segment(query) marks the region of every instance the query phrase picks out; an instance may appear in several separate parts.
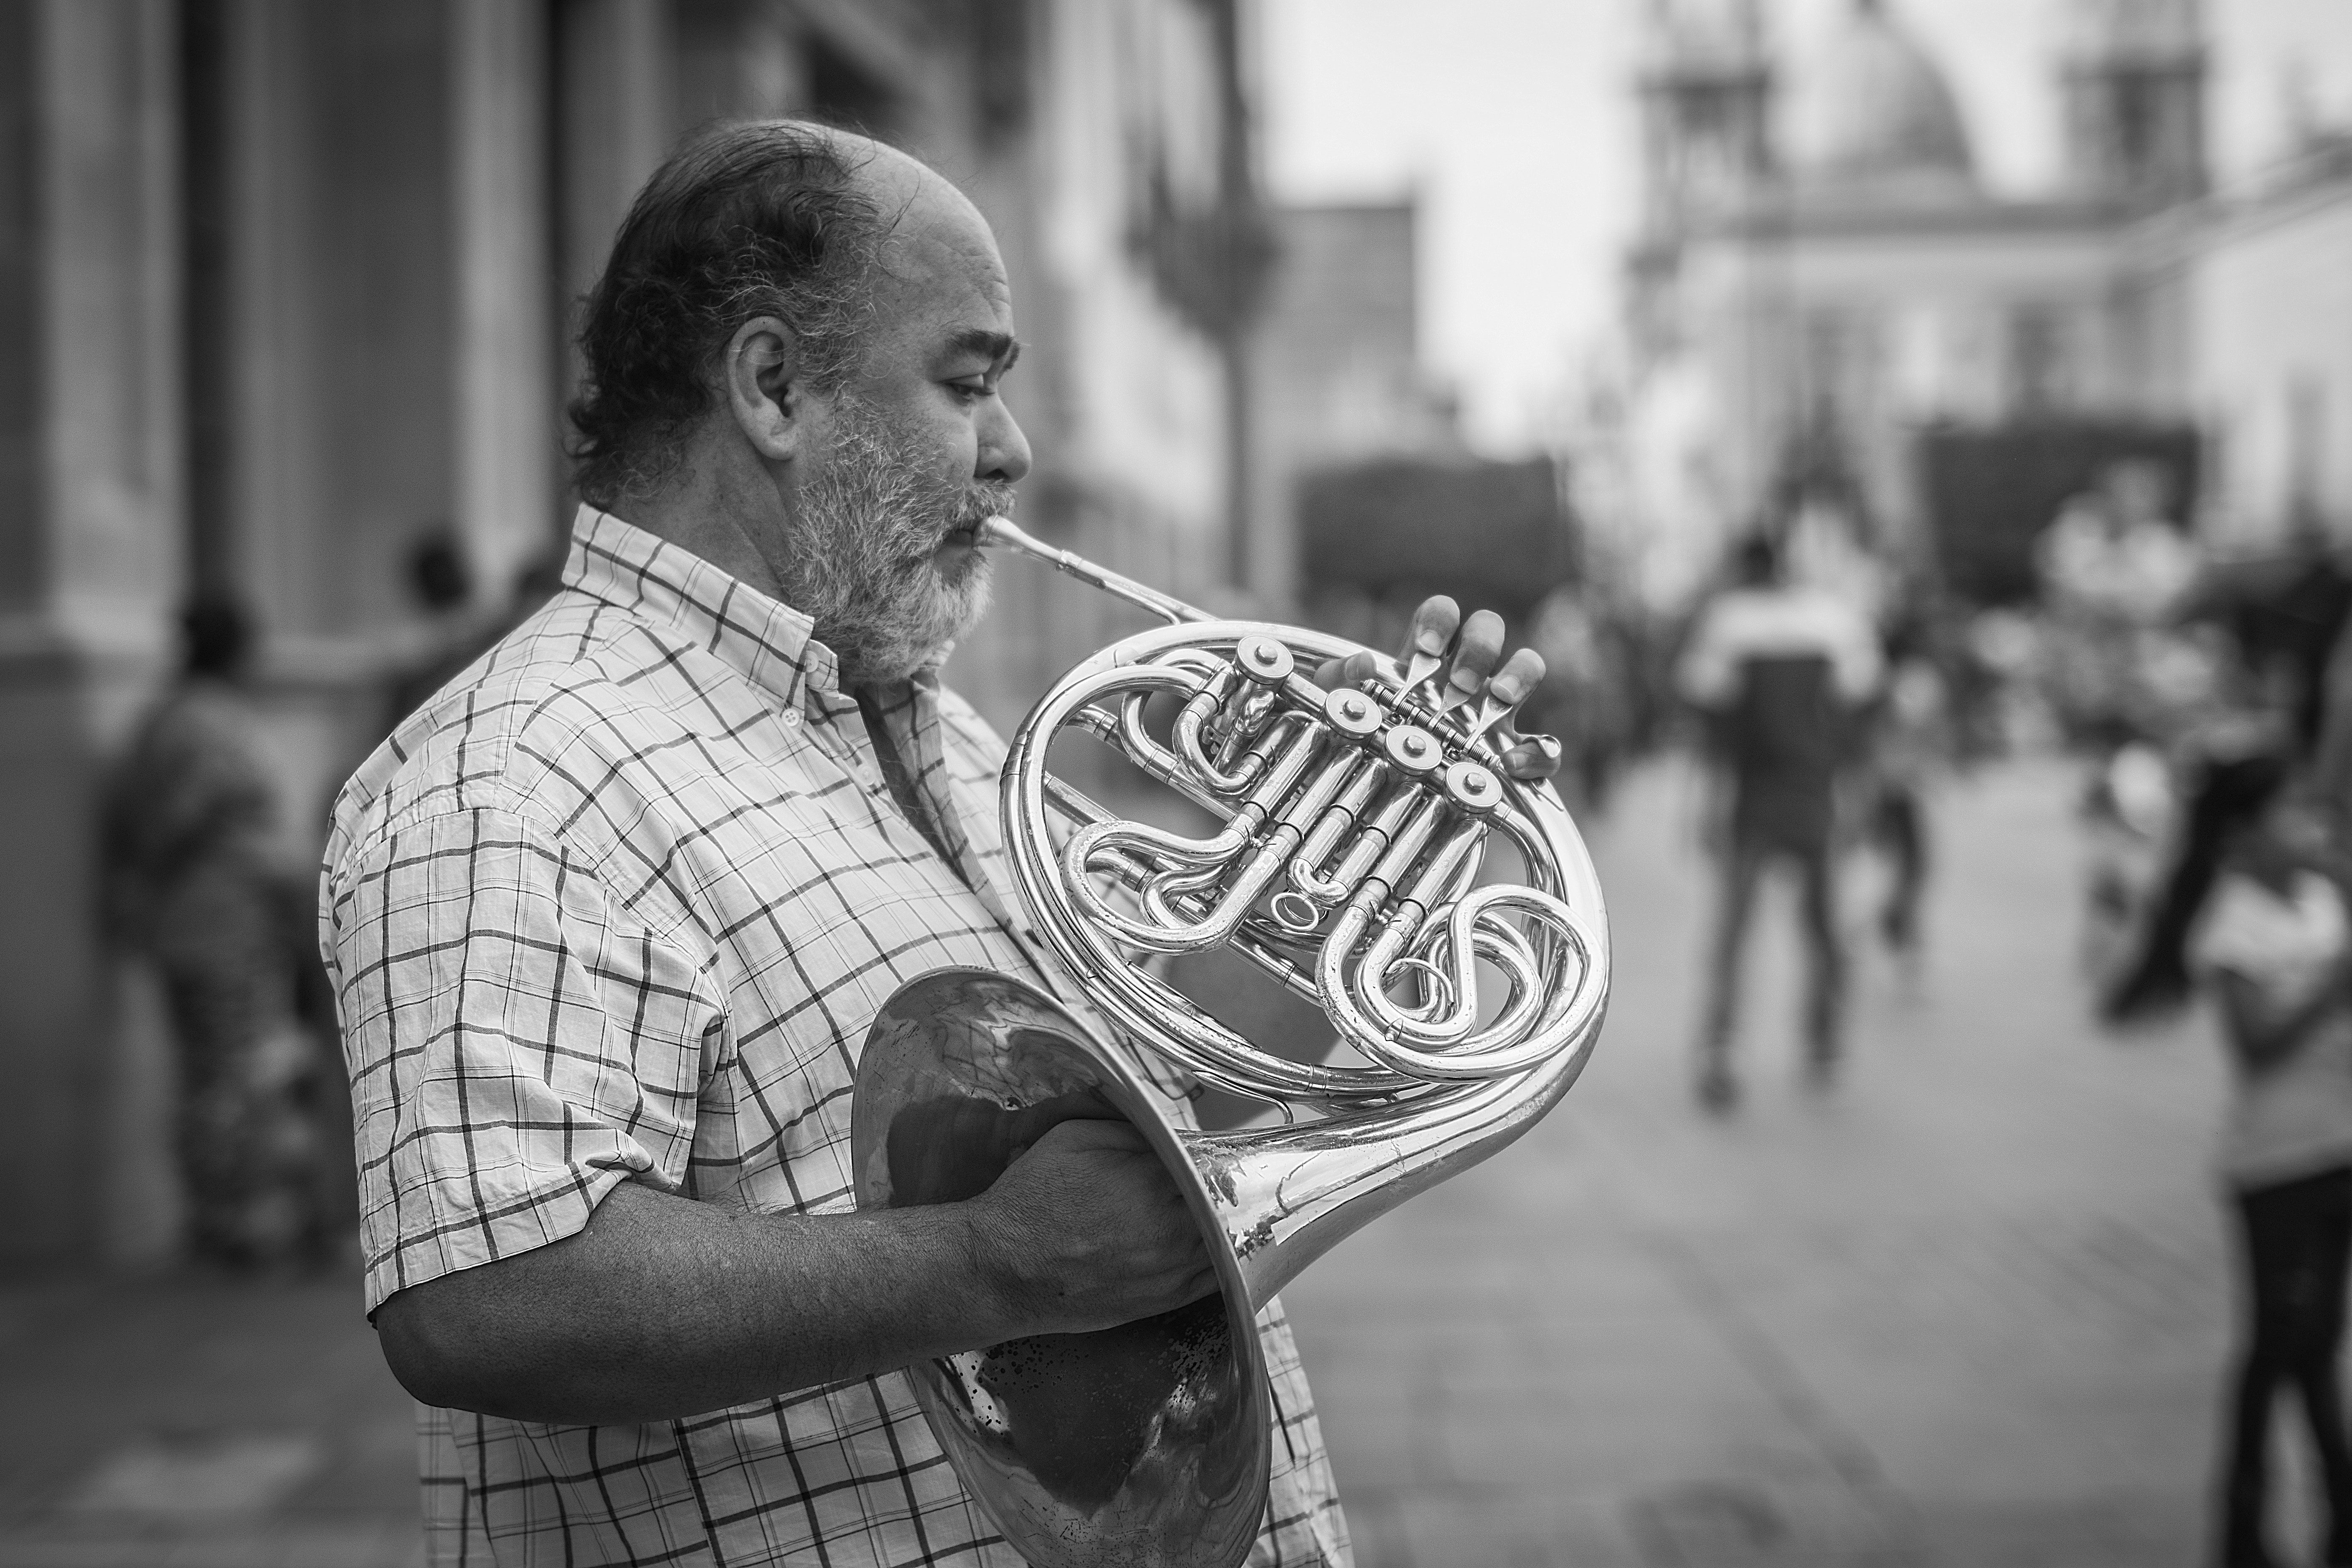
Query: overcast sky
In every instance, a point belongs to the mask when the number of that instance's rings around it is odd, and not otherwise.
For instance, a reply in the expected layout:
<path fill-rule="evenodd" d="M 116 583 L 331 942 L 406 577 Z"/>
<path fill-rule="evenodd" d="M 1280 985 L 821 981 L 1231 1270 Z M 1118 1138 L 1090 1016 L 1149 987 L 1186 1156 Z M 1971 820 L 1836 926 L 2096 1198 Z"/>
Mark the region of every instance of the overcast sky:
<path fill-rule="evenodd" d="M 1491 446 L 1511 447 L 1538 430 L 1581 357 L 1606 331 L 1613 304 L 1615 264 L 1640 193 L 1628 77 L 1640 0 L 1261 0 L 1267 169 L 1276 197 L 1296 202 L 1421 193 L 1423 342 L 1431 367 L 1465 391 L 1474 434 Z M 2053 183 L 2059 161 L 2051 38 L 2060 0 L 1891 0 L 1949 72 L 1988 183 L 2004 194 L 2031 194 Z M 2289 62 L 2299 60 L 2326 117 L 2352 122 L 2352 0 L 2207 0 L 2213 45 L 2212 152 L 2223 184 L 2242 178 L 2279 149 Z M 1801 74 L 1810 44 L 1841 18 L 1853 0 L 1766 0 L 1767 15 L 1790 64 Z"/>

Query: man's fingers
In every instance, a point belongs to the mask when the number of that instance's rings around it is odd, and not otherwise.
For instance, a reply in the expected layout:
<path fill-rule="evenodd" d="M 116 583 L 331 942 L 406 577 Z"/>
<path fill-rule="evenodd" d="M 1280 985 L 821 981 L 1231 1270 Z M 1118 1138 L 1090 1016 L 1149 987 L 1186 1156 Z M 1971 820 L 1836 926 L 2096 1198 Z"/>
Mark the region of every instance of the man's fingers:
<path fill-rule="evenodd" d="M 1360 683 L 1376 674 L 1376 657 L 1369 650 L 1363 650 L 1341 659 L 1328 659 L 1319 666 L 1313 678 L 1316 683 L 1328 690 Z"/>
<path fill-rule="evenodd" d="M 1488 691 L 1499 701 L 1516 707 L 1536 689 L 1542 680 L 1546 667 L 1541 656 L 1530 647 L 1515 651 L 1488 682 Z"/>
<path fill-rule="evenodd" d="M 1514 709 L 1528 700 L 1543 680 L 1547 668 L 1539 653 L 1524 647 L 1503 658 L 1504 624 L 1493 612 L 1478 611 L 1464 621 L 1453 599 L 1441 595 L 1424 600 L 1413 616 L 1402 660 L 1409 668 L 1416 654 L 1437 658 L 1452 653 L 1444 679 L 1450 691 L 1460 700 L 1472 700 L 1483 692 Z M 1562 746 L 1552 736 L 1511 737 L 1503 751 L 1505 771 L 1514 778 L 1535 781 L 1551 778 L 1561 766 Z M 1366 651 L 1325 662 L 1316 670 L 1315 682 L 1328 689 L 1356 685 L 1377 675 L 1375 657 Z M 1499 742 L 1508 736 L 1507 721 L 1493 736 Z"/>
<path fill-rule="evenodd" d="M 1403 662 L 1409 666 L 1416 654 L 1442 658 L 1453 642 L 1461 625 L 1461 614 L 1454 599 L 1444 595 L 1435 595 L 1423 601 L 1414 613 L 1402 656 Z"/>
<path fill-rule="evenodd" d="M 1548 780 L 1559 772 L 1562 762 L 1563 749 L 1557 738 L 1545 734 L 1519 736 L 1504 752 L 1505 770 L 1514 778 L 1530 781 Z"/>
<path fill-rule="evenodd" d="M 1463 698 L 1475 697 L 1483 689 L 1502 656 L 1504 627 L 1501 618 L 1491 611 L 1481 610 L 1472 615 L 1460 628 L 1447 680 L 1452 691 Z"/>

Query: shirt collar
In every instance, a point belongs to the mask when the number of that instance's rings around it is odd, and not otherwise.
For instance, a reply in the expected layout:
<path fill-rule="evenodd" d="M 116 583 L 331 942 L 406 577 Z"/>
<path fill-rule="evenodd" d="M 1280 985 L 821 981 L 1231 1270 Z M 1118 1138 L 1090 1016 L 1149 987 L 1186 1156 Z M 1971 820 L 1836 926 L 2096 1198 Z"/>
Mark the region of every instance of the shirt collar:
<path fill-rule="evenodd" d="M 838 691 L 837 661 L 832 650 L 814 637 L 812 619 L 689 552 L 584 503 L 577 514 L 562 583 L 644 618 L 675 628 L 782 703 L 787 710 L 804 705 L 814 693 L 821 708 L 846 700 Z"/>

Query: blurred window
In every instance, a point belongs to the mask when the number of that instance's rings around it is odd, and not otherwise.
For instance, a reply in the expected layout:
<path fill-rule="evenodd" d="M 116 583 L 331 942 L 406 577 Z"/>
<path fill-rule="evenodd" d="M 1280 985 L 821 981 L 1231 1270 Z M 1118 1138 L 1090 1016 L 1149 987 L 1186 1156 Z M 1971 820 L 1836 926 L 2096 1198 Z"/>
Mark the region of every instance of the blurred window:
<path fill-rule="evenodd" d="M 2010 320 L 2010 401 L 2011 413 L 2028 415 L 2048 413 L 2065 402 L 2070 370 L 2063 313 L 2059 309 L 2042 303 L 2016 308 Z"/>

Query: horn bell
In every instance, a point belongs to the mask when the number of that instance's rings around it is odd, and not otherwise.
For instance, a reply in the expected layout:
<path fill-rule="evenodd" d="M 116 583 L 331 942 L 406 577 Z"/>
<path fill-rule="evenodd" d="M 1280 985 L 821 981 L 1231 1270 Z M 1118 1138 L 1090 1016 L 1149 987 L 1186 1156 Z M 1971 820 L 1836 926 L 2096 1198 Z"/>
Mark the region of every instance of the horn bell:
<path fill-rule="evenodd" d="M 984 1192 L 1020 1150 L 1061 1119 L 1118 1115 L 1138 1126 L 1160 1158 L 1206 1238 L 1221 1290 L 1184 1309 L 1093 1333 L 1034 1336 L 908 1368 L 929 1423 L 972 1498 L 1035 1568 L 1230 1568 L 1245 1555 L 1266 1506 L 1272 1408 L 1255 1317 L 1286 1282 L 1359 1227 L 1516 1141 L 1567 1093 L 1600 1032 L 1597 1016 L 1576 1048 L 1535 1071 L 1423 1103 L 1409 1116 L 1373 1107 L 1294 1125 L 1208 1133 L 1173 1125 L 1120 1050 L 1045 994 L 1007 975 L 976 969 L 939 969 L 911 982 L 891 996 L 870 1030 L 856 1079 L 852 1150 L 860 1209 L 959 1201 Z"/>
<path fill-rule="evenodd" d="M 1235 1253 L 1211 1243 L 1221 1291 L 1181 1310 L 1094 1333 L 1035 1336 L 909 1366 L 917 1397 L 950 1462 L 982 1510 L 1035 1568 L 1224 1568 L 1246 1553 L 1266 1504 L 1272 1408 L 1249 1288 Z M 870 1029 L 856 1076 L 852 1142 L 860 1209 L 961 1201 L 986 1190 L 1020 1150 L 1060 1120 L 1082 1117 L 1126 1119 L 1140 1130 L 1162 1159 L 1206 1237 L 1221 1236 L 1226 1221 L 1150 1089 L 1112 1049 L 1051 998 L 1010 976 L 976 969 L 939 969 L 891 995 Z"/>

